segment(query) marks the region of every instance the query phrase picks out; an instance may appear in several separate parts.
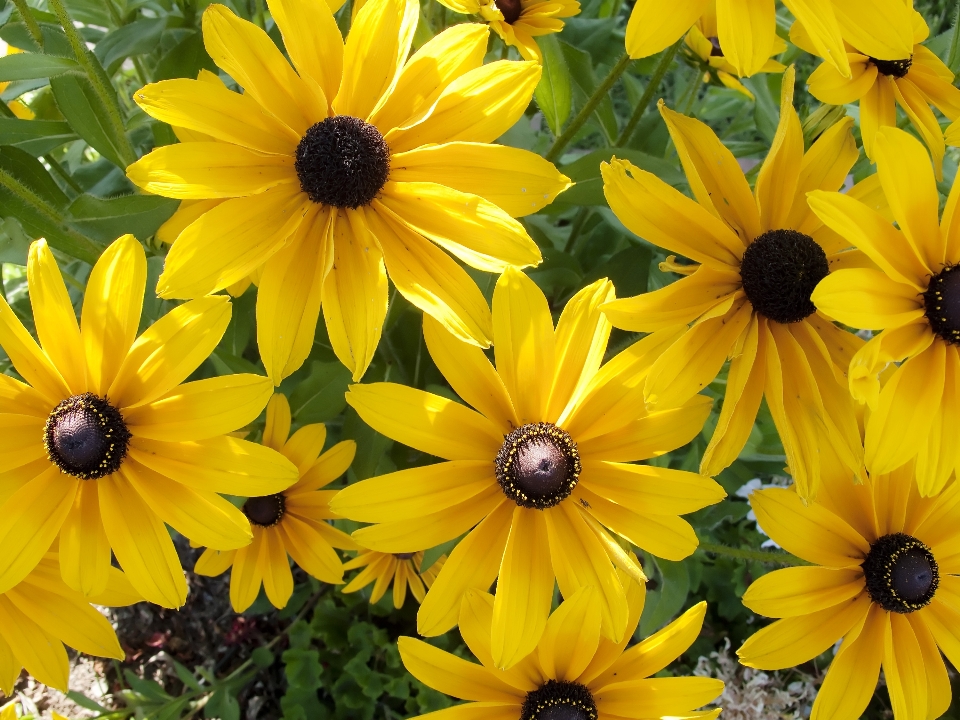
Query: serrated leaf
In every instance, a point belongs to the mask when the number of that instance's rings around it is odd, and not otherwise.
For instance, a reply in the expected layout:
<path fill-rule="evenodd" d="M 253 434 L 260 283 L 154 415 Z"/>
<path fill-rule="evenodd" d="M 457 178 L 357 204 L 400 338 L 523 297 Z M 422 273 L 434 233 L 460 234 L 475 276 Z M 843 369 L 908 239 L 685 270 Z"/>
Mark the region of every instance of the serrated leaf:
<path fill-rule="evenodd" d="M 534 95 L 538 105 L 554 135 L 559 135 L 571 111 L 571 87 L 570 74 L 559 42 L 553 34 L 540 37 L 538 41 L 543 57 L 542 74 Z"/>
<path fill-rule="evenodd" d="M 0 57 L 0 81 L 17 81 L 56 77 L 65 73 L 80 71 L 79 63 L 71 59 L 33 53 L 19 53 Z"/>

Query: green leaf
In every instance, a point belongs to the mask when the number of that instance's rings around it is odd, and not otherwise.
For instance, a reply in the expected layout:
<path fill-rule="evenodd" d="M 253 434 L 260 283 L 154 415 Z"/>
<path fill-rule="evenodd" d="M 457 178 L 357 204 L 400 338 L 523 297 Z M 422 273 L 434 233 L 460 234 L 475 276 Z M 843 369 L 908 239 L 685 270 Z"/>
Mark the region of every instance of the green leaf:
<path fill-rule="evenodd" d="M 40 197 L 44 201 L 54 208 L 63 209 L 69 203 L 69 199 L 60 188 L 49 174 L 44 166 L 35 158 L 21 149 L 2 145 L 0 149 L 0 166 Z"/>
<path fill-rule="evenodd" d="M 121 168 L 125 167 L 122 155 L 112 140 L 106 111 L 86 76 L 65 75 L 51 79 L 50 83 L 58 108 L 73 129 L 92 147 L 111 162 Z"/>
<path fill-rule="evenodd" d="M 131 56 L 140 55 L 152 52 L 158 47 L 162 33 L 166 27 L 167 21 L 165 16 L 158 18 L 144 18 L 123 26 L 107 34 L 96 46 L 95 53 L 105 67 L 110 67 L 115 63 Z"/>
<path fill-rule="evenodd" d="M 178 677 L 185 686 L 197 691 L 201 690 L 201 686 L 194 675 L 183 665 L 175 660 L 172 660 L 174 667 L 174 669 Z"/>
<path fill-rule="evenodd" d="M 570 74 L 559 42 L 553 34 L 539 37 L 539 45 L 543 54 L 542 75 L 535 92 L 536 101 L 554 135 L 559 135 L 571 111 L 571 91 Z"/>
<path fill-rule="evenodd" d="M 211 696 L 204 709 L 204 718 L 220 720 L 240 720 L 240 707 L 238 701 L 227 688 L 220 688 Z"/>
<path fill-rule="evenodd" d="M 673 165 L 667 161 L 630 148 L 605 148 L 590 153 L 560 168 L 562 172 L 576 182 L 574 186 L 560 194 L 554 202 L 569 205 L 606 206 L 607 202 L 603 194 L 603 186 L 600 174 L 600 163 L 615 157 L 628 160 L 641 169 L 651 172 L 670 185 L 677 186 L 686 183 L 683 174 Z"/>
<path fill-rule="evenodd" d="M 593 270 L 584 280 L 584 285 L 605 276 L 612 281 L 616 290 L 617 297 L 622 298 L 635 296 L 646 292 L 650 265 L 653 255 L 652 250 L 644 245 L 634 245 L 615 254 L 608 260 Z"/>
<path fill-rule="evenodd" d="M 176 200 L 150 195 L 131 195 L 108 199 L 104 199 L 85 194 L 77 198 L 69 207 L 70 223 L 90 237 L 108 243 L 125 234 L 132 234 L 142 241 L 147 240 L 173 213 L 178 205 Z"/>
<path fill-rule="evenodd" d="M 960 3 L 958 3 L 957 9 L 954 14 L 954 20 L 951 37 L 949 53 L 946 64 L 952 72 L 957 73 L 960 69 Z"/>
<path fill-rule="evenodd" d="M 311 363 L 309 376 L 297 385 L 290 397 L 291 413 L 299 424 L 326 422 L 337 416 L 346 406 L 345 394 L 347 387 L 351 380 L 351 372 L 338 362 L 327 363 L 314 360 Z"/>
<path fill-rule="evenodd" d="M 463 537 L 463 535 L 441 544 L 435 547 L 425 550 L 419 571 L 423 572 L 432 567 L 441 556 L 445 554 L 449 555 Z"/>
<path fill-rule="evenodd" d="M 78 137 L 67 122 L 44 120 L 28 120 L 16 118 L 0 118 L 0 135 L 6 144 L 17 147 L 36 157 L 74 140 Z"/>
<path fill-rule="evenodd" d="M 215 73 L 219 71 L 204 48 L 202 36 L 198 32 L 192 31 L 168 51 L 161 58 L 154 72 L 154 80 L 160 80 L 181 77 L 195 78 L 201 69 L 207 69 Z"/>
<path fill-rule="evenodd" d="M 765 75 L 759 75 L 751 78 L 743 78 L 743 82 L 753 93 L 755 97 L 754 116 L 757 129 L 768 142 L 772 142 L 779 122 L 779 98 L 774 98 Z"/>
<path fill-rule="evenodd" d="M 65 73 L 79 71 L 80 67 L 78 63 L 71 59 L 32 53 L 19 53 L 0 57 L 0 81 L 15 81 L 57 77 Z"/>
<path fill-rule="evenodd" d="M 646 637 L 653 633 L 678 614 L 684 604 L 689 593 L 690 582 L 688 570 L 684 562 L 674 562 L 658 558 L 654 561 L 660 571 L 661 577 L 657 600 L 654 604 L 647 604 L 644 609 L 640 625 L 640 635 Z"/>
<path fill-rule="evenodd" d="M 584 103 L 594 92 L 597 86 L 597 82 L 593 68 L 591 56 L 586 52 L 564 42 L 560 42 L 562 51 L 575 86 L 579 93 L 580 102 Z M 618 126 L 611 98 L 608 93 L 601 101 L 594 112 L 593 117 L 597 119 L 608 142 L 612 143 L 618 135 Z"/>

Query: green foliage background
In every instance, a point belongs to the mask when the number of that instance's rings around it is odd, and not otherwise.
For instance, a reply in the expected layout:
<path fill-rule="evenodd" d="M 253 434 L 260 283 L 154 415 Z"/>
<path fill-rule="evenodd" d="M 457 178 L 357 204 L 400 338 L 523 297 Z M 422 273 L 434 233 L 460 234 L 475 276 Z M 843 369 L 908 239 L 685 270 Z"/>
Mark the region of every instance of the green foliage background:
<path fill-rule="evenodd" d="M 147 117 L 131 100 L 132 93 L 147 82 L 217 70 L 204 49 L 199 24 L 206 0 L 12 0 L 0 7 L 0 39 L 30 53 L 0 59 L 0 81 L 10 81 L 0 95 L 0 253 L 5 297 L 27 328 L 33 330 L 24 267 L 29 241 L 44 235 L 56 252 L 77 309 L 91 264 L 102 249 L 120 234 L 133 233 L 147 247 L 149 274 L 141 331 L 173 306 L 152 295 L 165 253 L 154 234 L 177 207 L 177 201 L 138 193 L 124 176 L 123 167 L 155 146 L 176 142 L 170 128 Z M 163 685 L 127 670 L 114 672 L 116 711 L 73 693 L 73 698 L 105 717 L 240 718 L 250 683 L 265 679 L 281 689 L 282 697 L 263 717 L 366 720 L 413 716 L 446 706 L 450 700 L 421 685 L 404 671 L 394 643 L 400 634 L 415 635 L 415 603 L 394 612 L 388 596 L 372 607 L 364 593 L 346 596 L 311 580 L 300 585 L 289 607 L 276 614 L 262 598 L 247 614 L 272 616 L 286 630 L 221 672 L 175 665 L 176 679 Z M 599 161 L 622 156 L 685 192 L 689 191 L 663 122 L 652 102 L 632 133 L 623 132 L 661 58 L 634 61 L 555 161 L 577 184 L 540 213 L 522 220 L 543 251 L 544 263 L 528 273 L 547 295 L 556 317 L 569 296 L 598 277 L 611 277 L 620 298 L 660 288 L 674 279 L 658 269 L 665 253 L 628 233 L 606 205 L 599 175 Z M 781 556 L 758 553 L 765 538 L 748 516 L 749 506 L 735 491 L 756 477 L 765 482 L 783 473 L 785 458 L 770 416 L 764 407 L 741 458 L 718 478 L 731 497 L 690 517 L 703 546 L 683 563 L 642 558 L 651 579 L 638 637 L 648 635 L 701 599 L 710 602 L 703 634 L 672 671 L 682 674 L 729 639 L 734 649 L 761 623 L 738 600 L 751 580 L 775 567 Z M 543 37 L 544 78 L 525 116 L 500 142 L 546 154 L 623 53 L 624 26 L 632 5 L 626 0 L 585 0 L 580 16 L 568 20 L 562 34 Z M 754 177 L 778 123 L 780 76 L 762 74 L 744 81 L 757 100 L 703 79 L 704 69 L 682 50 L 651 97 L 708 122 Z M 321 322 L 310 359 L 279 388 L 290 398 L 295 424 L 326 422 L 331 444 L 347 437 L 357 441 L 358 451 L 346 483 L 435 460 L 369 430 L 343 401 L 350 374 L 335 359 Z M 364 382 L 386 379 L 454 397 L 424 348 L 420 313 L 392 290 L 383 338 Z M 255 341 L 255 287 L 234 302 L 231 326 L 214 354 L 191 379 L 240 372 L 262 372 Z M 953 26 L 958 3 L 951 0 L 916 0 L 932 29 L 928 46 L 956 69 L 960 55 Z M 846 110 L 826 111 L 798 84 L 796 101 L 808 142 Z M 450 24 L 466 21 L 432 0 L 424 0 L 415 46 Z M 700 437 L 656 463 L 694 471 L 715 424 L 719 403 Z M 283 44 L 262 0 L 224 0 L 236 13 L 264 27 L 279 46 Z M 814 60 L 791 46 L 780 59 L 796 65 L 800 81 L 814 68 Z M 957 170 L 957 152 L 949 149 L 941 189 L 945 194 Z M 867 716 L 886 717 L 890 703 L 880 688 Z M 15 118 L 8 104 L 18 98 L 28 104 L 36 119 Z M 456 631 L 434 642 L 468 657 Z M 612 356 L 636 338 L 614 330 L 608 352 Z M 468 269 L 490 299 L 496 277 Z M 857 181 L 873 171 L 863 156 L 852 171 Z M 337 14 L 342 32 L 349 30 L 351 2 Z M 802 670 L 813 676 L 829 662 L 829 654 Z M 726 380 L 722 374 L 707 391 L 720 399 Z M 790 19 L 781 7 L 778 32 L 786 39 Z M 493 38 L 488 59 L 500 59 L 504 48 Z M 0 350 L 0 372 L 15 373 Z M 430 550 L 425 566 L 446 549 Z"/>

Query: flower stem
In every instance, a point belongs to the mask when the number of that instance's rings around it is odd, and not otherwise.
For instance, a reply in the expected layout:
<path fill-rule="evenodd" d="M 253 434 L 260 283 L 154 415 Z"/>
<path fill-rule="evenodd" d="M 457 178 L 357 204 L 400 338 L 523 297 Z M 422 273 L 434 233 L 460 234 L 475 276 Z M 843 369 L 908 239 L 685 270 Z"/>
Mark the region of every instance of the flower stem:
<path fill-rule="evenodd" d="M 714 555 L 720 555 L 737 559 L 764 563 L 794 566 L 801 565 L 808 565 L 809 563 L 788 553 L 780 551 L 768 551 L 734 548 L 718 544 L 700 543 L 699 548 L 703 552 Z"/>
<path fill-rule="evenodd" d="M 617 139 L 616 146 L 621 148 L 629 140 L 661 83 L 675 56 L 683 40 L 682 37 L 664 52 L 630 118 Z"/>
<path fill-rule="evenodd" d="M 556 139 L 544 157 L 552 162 L 558 158 L 563 150 L 587 121 L 614 84 L 627 68 L 632 60 L 625 52 L 601 83 L 597 87 L 585 104 L 563 132 Z"/>
<path fill-rule="evenodd" d="M 119 156 L 126 166 L 136 161 L 136 154 L 126 134 L 118 99 L 105 73 L 86 46 L 61 0 L 49 0 L 49 4 L 56 14 L 78 61 L 83 68 L 106 112 Z"/>
<path fill-rule="evenodd" d="M 41 28 L 29 9 L 26 0 L 14 0 L 14 3 L 31 36 L 41 50 L 44 48 L 44 41 Z"/>

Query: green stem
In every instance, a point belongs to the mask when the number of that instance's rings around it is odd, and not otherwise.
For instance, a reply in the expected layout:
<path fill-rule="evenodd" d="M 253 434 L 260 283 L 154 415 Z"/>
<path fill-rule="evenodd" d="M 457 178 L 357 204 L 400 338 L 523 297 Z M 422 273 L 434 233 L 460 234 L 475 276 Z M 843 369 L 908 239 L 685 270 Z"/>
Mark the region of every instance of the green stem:
<path fill-rule="evenodd" d="M 79 194 L 83 194 L 84 190 L 51 154 L 47 154 L 42 157 L 58 175 L 75 191 Z"/>
<path fill-rule="evenodd" d="M 89 263 L 94 264 L 103 250 L 90 239 L 67 226 L 64 217 L 55 209 L 49 206 L 46 202 L 13 176 L 4 170 L 0 169 L 0 185 L 43 216 L 50 222 L 58 226 L 62 237 L 55 242 L 51 240 L 51 245 L 68 254 Z"/>
<path fill-rule="evenodd" d="M 568 254 L 572 254 L 575 244 L 590 213 L 589 207 L 582 207 L 578 212 L 571 226 L 571 231 L 564 247 L 564 252 Z"/>
<path fill-rule="evenodd" d="M 44 46 L 43 34 L 39 24 L 33 16 L 25 0 L 14 0 L 14 3 L 20 14 L 31 36 L 40 49 L 42 50 Z"/>
<path fill-rule="evenodd" d="M 794 566 L 801 565 L 808 565 L 809 563 L 786 552 L 756 550 L 733 548 L 724 545 L 705 543 L 700 543 L 699 549 L 708 554 L 727 556 L 732 558 L 763 563 Z"/>
<path fill-rule="evenodd" d="M 616 146 L 623 147 L 632 135 L 661 83 L 683 41 L 682 37 L 664 52 L 630 118 L 617 139 Z"/>
<path fill-rule="evenodd" d="M 544 157 L 552 162 L 557 160 L 564 149 L 587 121 L 615 83 L 627 68 L 632 60 L 625 52 L 617 62 L 567 127 L 555 141 Z"/>
<path fill-rule="evenodd" d="M 78 61 L 83 68 L 106 112 L 121 159 L 126 166 L 136 161 L 136 154 L 127 136 L 117 97 L 98 62 L 87 48 L 61 0 L 49 0 L 49 4 L 56 14 Z"/>

